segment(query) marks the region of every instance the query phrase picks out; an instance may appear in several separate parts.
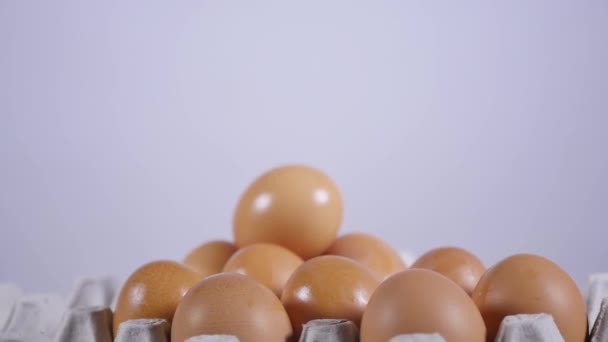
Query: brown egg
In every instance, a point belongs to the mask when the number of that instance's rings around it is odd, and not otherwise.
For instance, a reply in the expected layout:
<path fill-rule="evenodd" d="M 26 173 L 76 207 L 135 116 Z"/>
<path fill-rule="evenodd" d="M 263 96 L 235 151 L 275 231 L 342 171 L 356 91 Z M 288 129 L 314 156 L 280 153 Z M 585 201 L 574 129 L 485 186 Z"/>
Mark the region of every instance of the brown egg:
<path fill-rule="evenodd" d="M 194 286 L 186 295 L 178 307 L 176 311 L 171 331 L 171 342 L 183 342 L 189 337 L 201 335 L 232 335 L 237 337 L 240 342 L 257 342 L 261 341 L 276 342 L 285 342 L 288 337 L 292 335 L 292 328 L 287 314 L 280 301 L 271 291 L 254 280 L 250 277 L 235 273 L 220 273 L 206 278 Z"/>
<path fill-rule="evenodd" d="M 372 272 L 353 260 L 340 256 L 319 256 L 304 262 L 292 275 L 285 286 L 281 299 L 290 317 L 296 336 L 301 333 L 302 325 L 313 319 L 327 318 L 340 319 L 348 319 L 359 325 L 363 312 L 372 293 L 379 284 L 379 280 Z"/>
<path fill-rule="evenodd" d="M 320 255 L 328 248 L 335 239 L 341 224 L 343 207 L 340 193 L 336 185 L 328 176 L 316 169 L 301 165 L 289 165 L 273 169 L 260 176 L 249 186 L 241 197 L 235 211 L 233 225 L 234 236 L 237 246 L 242 247 L 256 243 L 266 242 L 280 245 L 287 248 L 305 259 Z"/>
<path fill-rule="evenodd" d="M 400 271 L 405 270 L 406 266 L 398 252 L 393 249 L 390 245 L 376 237 L 368 234 L 360 233 L 350 233 L 342 236 L 335 240 L 325 254 L 345 256 L 360 263 L 372 271 L 382 280 L 395 273 Z"/>
<path fill-rule="evenodd" d="M 431 250 L 418 258 L 410 268 L 422 268 L 431 270 L 442 274 L 450 279 L 460 286 L 470 295 L 477 284 L 480 278 L 486 270 L 484 265 L 476 256 L 461 248 L 455 247 L 444 247 Z"/>
<path fill-rule="evenodd" d="M 250 276 L 273 291 L 280 298 L 285 284 L 296 268 L 300 266 L 303 262 L 301 258 L 286 248 L 276 245 L 263 243 L 246 246 L 236 252 L 227 262 L 224 268 L 223 272 L 234 272 Z"/>
<path fill-rule="evenodd" d="M 215 274 L 221 272 L 227 260 L 237 251 L 237 247 L 233 243 L 226 241 L 216 240 L 204 243 L 193 250 L 184 258 L 184 263 L 195 269 L 204 276 Z"/>
<path fill-rule="evenodd" d="M 448 342 L 485 342 L 485 328 L 483 320 L 474 303 L 464 290 L 446 277 L 433 271 L 422 269 L 410 269 L 395 274 L 384 281 L 376 290 L 369 301 L 361 322 L 361 342 L 386 342 L 396 335 L 414 333 L 439 333 Z"/>
<path fill-rule="evenodd" d="M 174 313 L 178 304 L 187 291 L 197 282 L 201 279 L 201 275 L 189 267 L 176 262 L 162 260 L 146 264 L 137 269 L 127 280 L 119 293 L 113 318 L 113 330 L 115 336 L 120 324 L 126 320 L 146 318 L 162 318 L 171 323 Z"/>
<path fill-rule="evenodd" d="M 484 318 L 488 331 L 488 341 L 493 341 L 503 318 L 508 315 L 523 314 L 546 313 L 552 315 L 560 331 L 566 342 L 581 342 L 585 341 L 587 330 L 587 318 L 584 300 L 576 284 L 567 273 L 554 263 L 542 257 L 529 254 L 517 254 L 504 259 L 491 268 L 483 275 L 473 293 L 472 298 L 479 308 Z"/>

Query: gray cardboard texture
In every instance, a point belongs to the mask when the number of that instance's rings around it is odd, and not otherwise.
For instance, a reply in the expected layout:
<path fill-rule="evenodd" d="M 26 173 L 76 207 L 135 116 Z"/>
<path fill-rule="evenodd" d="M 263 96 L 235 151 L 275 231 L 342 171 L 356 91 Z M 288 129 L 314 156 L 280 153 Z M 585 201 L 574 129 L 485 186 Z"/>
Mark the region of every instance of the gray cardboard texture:
<path fill-rule="evenodd" d="M 112 313 L 109 308 L 97 306 L 98 307 L 81 308 L 71 309 L 66 313 L 54 338 L 54 342 L 112 342 Z"/>
<path fill-rule="evenodd" d="M 600 309 L 596 319 L 592 327 L 590 342 L 608 342 L 608 298 L 604 298 L 601 303 Z"/>
<path fill-rule="evenodd" d="M 588 316 L 589 322 L 595 322 L 595 321 L 600 310 L 601 303 L 603 299 L 608 297 L 608 273 L 595 273 L 588 276 L 587 291 L 587 295 L 586 302 L 588 310 Z"/>
<path fill-rule="evenodd" d="M 4 332 L 7 335 L 23 338 L 27 340 L 40 336 L 52 337 L 58 326 L 65 309 L 65 303 L 61 297 L 57 295 L 49 295 L 39 294 L 37 295 L 28 295 L 20 297 L 15 305 L 14 310 Z"/>
<path fill-rule="evenodd" d="M 438 332 L 433 334 L 409 334 L 399 335 L 392 338 L 389 342 L 445 342 L 445 340 Z"/>
<path fill-rule="evenodd" d="M 76 280 L 74 288 L 68 299 L 68 308 L 88 307 L 97 306 L 110 307 L 117 291 L 118 284 L 114 278 L 109 276 L 103 276 L 99 277 L 82 277 Z"/>
<path fill-rule="evenodd" d="M 239 342 L 239 339 L 237 337 L 229 335 L 200 335 L 202 336 L 197 336 L 188 338 L 185 342 Z"/>
<path fill-rule="evenodd" d="M 119 325 L 119 326 L 115 342 L 169 342 L 170 327 L 167 321 L 162 319 L 137 319 L 126 321 Z"/>
<path fill-rule="evenodd" d="M 496 342 L 559 342 L 564 340 L 559 331 L 552 316 L 547 314 L 522 314 L 518 315 L 511 315 L 504 318 L 500 326 Z"/>
<path fill-rule="evenodd" d="M 0 342 L 52 342 L 52 339 L 50 337 L 43 335 L 30 335 L 26 337 L 20 336 L 22 337 L 12 334 L 0 334 Z"/>
<path fill-rule="evenodd" d="M 302 333 L 299 342 L 357 342 L 359 339 L 359 333 L 358 329 L 354 323 L 348 320 L 342 319 L 319 319 L 310 321 L 304 325 Z"/>
<path fill-rule="evenodd" d="M 2 332 L 6 326 L 8 322 L 13 311 L 13 309 L 18 299 L 22 294 L 22 290 L 14 284 L 8 283 L 0 284 L 0 332 Z"/>

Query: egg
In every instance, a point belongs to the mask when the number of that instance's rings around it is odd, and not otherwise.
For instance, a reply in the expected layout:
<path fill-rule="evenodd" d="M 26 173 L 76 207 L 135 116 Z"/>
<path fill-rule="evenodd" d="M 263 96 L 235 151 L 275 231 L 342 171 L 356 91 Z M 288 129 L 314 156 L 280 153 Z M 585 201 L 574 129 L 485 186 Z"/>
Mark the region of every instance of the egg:
<path fill-rule="evenodd" d="M 439 333 L 448 342 L 485 342 L 485 328 L 483 319 L 474 303 L 464 290 L 446 277 L 433 271 L 422 269 L 409 269 L 395 274 L 384 281 L 376 290 L 370 299 L 361 321 L 361 342 L 386 342 L 396 335 L 419 333 Z"/>
<path fill-rule="evenodd" d="M 325 254 L 345 256 L 358 262 L 372 271 L 382 280 L 395 273 L 406 269 L 406 265 L 398 252 L 392 248 L 389 244 L 374 236 L 362 233 L 351 233 L 342 236 L 334 241 Z"/>
<path fill-rule="evenodd" d="M 193 250 L 185 257 L 183 262 L 196 270 L 204 276 L 215 274 L 221 272 L 227 260 L 237 251 L 237 247 L 231 242 L 220 240 L 214 240 L 202 244 Z"/>
<path fill-rule="evenodd" d="M 429 251 L 418 258 L 410 268 L 419 268 L 428 269 L 442 274 L 450 279 L 460 286 L 470 295 L 486 269 L 481 260 L 471 253 L 464 249 L 456 247 L 441 247 Z"/>
<path fill-rule="evenodd" d="M 503 318 L 508 315 L 544 313 L 552 315 L 562 335 L 566 342 L 585 342 L 587 331 L 587 319 L 584 299 L 576 284 L 570 276 L 556 264 L 546 258 L 531 254 L 516 254 L 501 261 L 486 271 L 472 293 L 472 297 L 484 318 L 488 331 L 488 341 L 493 341 L 497 333 Z"/>
<path fill-rule="evenodd" d="M 268 171 L 255 179 L 241 196 L 236 207 L 233 220 L 233 230 L 235 242 L 240 248 L 255 243 L 271 243 L 280 245 L 307 259 L 322 254 L 336 238 L 342 221 L 343 207 L 341 195 L 337 186 L 328 176 L 318 169 L 303 165 L 285 165 Z"/>
<path fill-rule="evenodd" d="M 173 261 L 160 260 L 148 263 L 135 270 L 128 278 L 122 287 L 117 299 L 113 320 L 113 331 L 115 336 L 119 326 L 122 322 L 132 319 L 153 318 L 166 319 L 170 324 L 177 306 L 188 290 L 201 279 L 201 275 L 189 267 Z"/>
<path fill-rule="evenodd" d="M 364 310 L 371 295 L 379 284 L 379 280 L 372 272 L 353 260 L 340 256 L 320 256 L 308 260 L 296 269 L 285 285 L 281 299 L 290 317 L 296 336 L 300 335 L 303 324 L 314 319 L 330 318 L 337 319 L 348 319 L 359 325 Z"/>
<path fill-rule="evenodd" d="M 298 255 L 283 247 L 276 245 L 264 243 L 248 245 L 236 252 L 227 262 L 223 270 L 225 272 L 234 272 L 250 276 L 273 291 L 280 298 L 285 284 L 295 269 L 301 265 L 303 261 Z"/>
<path fill-rule="evenodd" d="M 287 314 L 280 301 L 272 291 L 260 284 L 250 277 L 236 273 L 221 273 L 207 277 L 192 287 L 177 307 L 171 331 L 171 342 L 182 342 L 192 336 L 205 335 L 232 335 L 237 337 L 240 342 L 285 342 L 292 334 L 292 327 Z"/>

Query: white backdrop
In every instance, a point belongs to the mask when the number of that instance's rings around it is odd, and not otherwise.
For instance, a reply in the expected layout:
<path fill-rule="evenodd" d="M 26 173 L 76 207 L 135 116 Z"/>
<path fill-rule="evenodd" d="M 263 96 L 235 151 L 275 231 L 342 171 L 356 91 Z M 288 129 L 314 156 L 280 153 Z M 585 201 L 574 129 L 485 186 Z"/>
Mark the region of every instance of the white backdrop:
<path fill-rule="evenodd" d="M 29 291 L 68 291 L 76 275 L 109 273 L 124 277 L 144 262 L 163 258 L 180 259 L 194 246 L 210 238 L 231 238 L 231 215 L 241 191 L 261 172 L 287 162 L 309 163 L 326 171 L 335 179 L 344 194 L 346 210 L 342 232 L 359 230 L 376 233 L 398 248 L 418 253 L 446 244 L 468 247 L 489 265 L 514 252 L 543 254 L 561 265 L 582 285 L 590 271 L 607 271 L 608 130 L 608 2 L 600 1 L 431 2 L 427 1 L 179 1 L 5 1 L 0 2 L 0 281 L 13 281 Z"/>

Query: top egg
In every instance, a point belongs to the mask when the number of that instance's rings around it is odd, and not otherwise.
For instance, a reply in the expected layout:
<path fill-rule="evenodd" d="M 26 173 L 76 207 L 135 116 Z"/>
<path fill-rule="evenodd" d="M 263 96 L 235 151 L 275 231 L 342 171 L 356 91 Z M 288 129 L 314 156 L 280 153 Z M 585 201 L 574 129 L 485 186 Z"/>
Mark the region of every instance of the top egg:
<path fill-rule="evenodd" d="M 271 170 L 263 174 L 253 181 L 239 199 L 234 215 L 233 222 L 234 239 L 237 246 L 241 247 L 256 243 L 271 243 L 280 245 L 294 252 L 305 260 L 322 254 L 336 238 L 342 221 L 343 207 L 341 195 L 335 183 L 328 176 L 318 169 L 302 165 L 286 165 Z"/>

